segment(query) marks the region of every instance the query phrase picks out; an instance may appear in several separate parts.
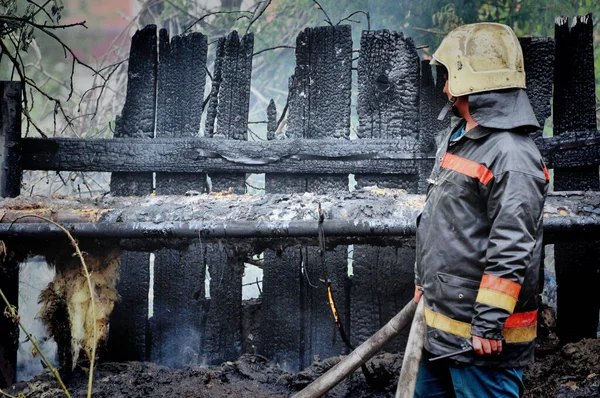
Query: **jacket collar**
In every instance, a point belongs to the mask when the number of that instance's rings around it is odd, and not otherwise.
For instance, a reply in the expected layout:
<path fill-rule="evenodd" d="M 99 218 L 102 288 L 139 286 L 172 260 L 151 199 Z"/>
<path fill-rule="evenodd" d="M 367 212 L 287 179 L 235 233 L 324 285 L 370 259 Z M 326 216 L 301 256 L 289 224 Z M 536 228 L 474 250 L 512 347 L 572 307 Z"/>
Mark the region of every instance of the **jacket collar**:
<path fill-rule="evenodd" d="M 473 128 L 466 132 L 465 137 L 475 140 L 485 137 L 490 134 L 491 134 L 492 130 L 481 125 L 477 125 L 477 126 Z"/>

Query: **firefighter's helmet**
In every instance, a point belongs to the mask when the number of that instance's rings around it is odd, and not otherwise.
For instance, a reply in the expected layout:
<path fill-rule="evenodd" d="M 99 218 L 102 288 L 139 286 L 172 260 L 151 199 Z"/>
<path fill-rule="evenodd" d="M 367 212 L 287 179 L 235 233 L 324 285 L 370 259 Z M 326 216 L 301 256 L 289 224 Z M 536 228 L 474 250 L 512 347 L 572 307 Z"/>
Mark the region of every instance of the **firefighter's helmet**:
<path fill-rule="evenodd" d="M 446 67 L 448 71 L 448 88 L 451 95 L 455 97 L 481 92 L 511 88 L 525 88 L 525 76 L 522 50 L 514 31 L 506 25 L 495 23 L 476 23 L 461 26 L 450 32 L 444 39 L 432 57 L 432 64 L 440 64 Z"/>

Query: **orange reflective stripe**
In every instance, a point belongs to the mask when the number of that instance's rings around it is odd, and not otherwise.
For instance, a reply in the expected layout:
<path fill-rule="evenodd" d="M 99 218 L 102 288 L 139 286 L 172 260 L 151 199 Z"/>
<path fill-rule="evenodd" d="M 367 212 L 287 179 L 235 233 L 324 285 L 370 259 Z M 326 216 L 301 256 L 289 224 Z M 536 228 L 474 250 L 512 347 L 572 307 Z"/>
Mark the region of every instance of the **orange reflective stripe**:
<path fill-rule="evenodd" d="M 549 181 L 550 179 L 549 173 L 547 168 L 545 165 L 543 169 L 544 175 L 546 180 Z"/>
<path fill-rule="evenodd" d="M 513 314 L 508 319 L 502 332 L 507 343 L 521 343 L 533 340 L 537 334 L 537 310 L 530 312 Z M 436 312 L 424 306 L 424 312 L 426 323 L 429 327 L 465 338 L 471 338 L 470 334 L 471 324 L 455 320 L 449 317 Z"/>
<path fill-rule="evenodd" d="M 515 282 L 489 274 L 484 274 L 480 284 L 480 288 L 492 290 L 503 293 L 512 297 L 518 298 L 521 289 L 521 285 Z"/>
<path fill-rule="evenodd" d="M 452 170 L 470 177 L 477 178 L 482 184 L 487 185 L 494 176 L 490 170 L 481 164 L 449 153 L 446 153 L 443 158 L 441 163 L 441 167 Z"/>
<path fill-rule="evenodd" d="M 515 313 L 509 316 L 505 324 L 505 328 L 515 328 L 529 326 L 533 324 L 537 323 L 538 310 L 528 312 L 520 313 Z"/>

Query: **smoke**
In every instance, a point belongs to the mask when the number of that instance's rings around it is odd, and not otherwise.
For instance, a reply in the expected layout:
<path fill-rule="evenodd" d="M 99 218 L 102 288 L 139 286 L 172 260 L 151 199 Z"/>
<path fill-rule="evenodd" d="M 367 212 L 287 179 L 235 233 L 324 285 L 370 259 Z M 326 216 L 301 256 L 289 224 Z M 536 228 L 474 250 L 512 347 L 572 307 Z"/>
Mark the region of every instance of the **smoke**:
<path fill-rule="evenodd" d="M 55 367 L 58 363 L 56 342 L 49 338 L 44 326 L 37 317 L 42 305 L 37 303 L 40 292 L 54 279 L 55 274 L 54 270 L 49 268 L 43 258 L 38 256 L 32 258 L 21 264 L 19 278 L 19 301 L 18 306 L 21 322 L 27 330 L 38 342 L 42 351 Z M 17 381 L 28 381 L 43 372 L 42 360 L 39 354 L 33 356 L 33 345 L 26 337 L 22 331 L 20 331 L 17 359 Z"/>

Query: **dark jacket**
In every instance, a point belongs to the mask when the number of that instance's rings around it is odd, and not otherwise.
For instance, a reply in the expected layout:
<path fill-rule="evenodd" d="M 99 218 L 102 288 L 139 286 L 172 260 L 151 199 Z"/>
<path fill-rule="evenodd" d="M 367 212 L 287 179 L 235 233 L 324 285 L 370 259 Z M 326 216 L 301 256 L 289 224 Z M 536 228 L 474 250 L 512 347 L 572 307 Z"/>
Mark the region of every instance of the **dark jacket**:
<path fill-rule="evenodd" d="M 415 283 L 423 287 L 427 331 L 425 349 L 434 355 L 440 355 L 463 349 L 472 335 L 504 340 L 502 355 L 478 356 L 473 352 L 453 357 L 456 361 L 504 367 L 520 367 L 532 361 L 537 318 L 538 275 L 542 250 L 542 226 L 543 206 L 548 184 L 548 174 L 540 154 L 528 132 L 539 127 L 526 94 L 521 89 L 470 95 L 469 100 L 470 113 L 479 124 L 457 142 L 449 143 L 449 138 L 460 122 L 439 137 L 437 155 L 424 208 L 417 221 L 417 256 L 415 268 Z"/>

